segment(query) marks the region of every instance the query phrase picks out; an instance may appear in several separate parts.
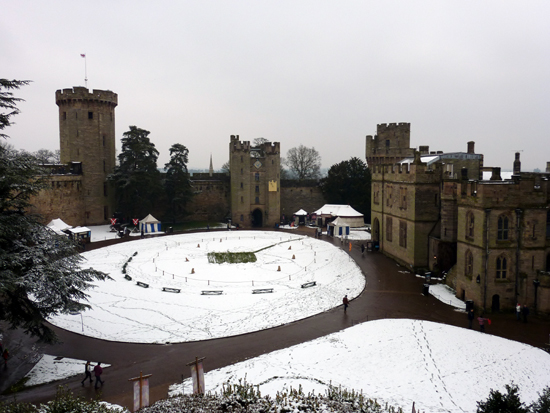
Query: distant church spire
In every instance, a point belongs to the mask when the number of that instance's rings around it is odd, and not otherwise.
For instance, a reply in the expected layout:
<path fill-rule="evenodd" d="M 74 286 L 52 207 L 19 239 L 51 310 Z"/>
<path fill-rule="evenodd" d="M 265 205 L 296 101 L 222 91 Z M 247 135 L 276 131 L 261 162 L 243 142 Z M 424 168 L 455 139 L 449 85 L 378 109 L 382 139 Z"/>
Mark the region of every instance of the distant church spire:
<path fill-rule="evenodd" d="M 209 172 L 209 176 L 212 177 L 213 175 L 214 169 L 213 171 L 212 155 L 210 155 L 210 163 Z"/>

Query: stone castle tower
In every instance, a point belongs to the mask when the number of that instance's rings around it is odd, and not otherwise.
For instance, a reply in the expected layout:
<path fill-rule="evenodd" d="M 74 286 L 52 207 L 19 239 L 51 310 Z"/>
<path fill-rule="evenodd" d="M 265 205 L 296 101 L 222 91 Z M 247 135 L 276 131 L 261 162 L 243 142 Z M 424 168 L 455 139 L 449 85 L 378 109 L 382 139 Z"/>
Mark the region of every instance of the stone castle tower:
<path fill-rule="evenodd" d="M 257 227 L 273 227 L 280 222 L 280 142 L 265 142 L 257 147 L 252 147 L 248 141 L 241 142 L 238 135 L 230 135 L 230 174 L 231 214 L 233 224 L 244 228 Z"/>
<path fill-rule="evenodd" d="M 60 160 L 62 164 L 81 164 L 79 169 L 82 177 L 83 222 L 90 225 L 107 223 L 114 211 L 114 191 L 107 181 L 107 176 L 115 170 L 115 109 L 118 99 L 117 94 L 110 91 L 96 90 L 90 91 L 83 87 L 75 87 L 56 91 L 56 103 L 59 108 L 60 142 Z"/>

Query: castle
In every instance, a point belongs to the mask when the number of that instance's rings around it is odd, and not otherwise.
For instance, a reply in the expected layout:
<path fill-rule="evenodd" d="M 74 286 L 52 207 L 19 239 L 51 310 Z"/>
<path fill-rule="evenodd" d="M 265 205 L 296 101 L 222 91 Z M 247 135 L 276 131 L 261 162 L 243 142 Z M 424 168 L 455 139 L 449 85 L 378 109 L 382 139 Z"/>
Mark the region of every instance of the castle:
<path fill-rule="evenodd" d="M 49 189 L 41 192 L 31 200 L 32 206 L 30 212 L 40 215 L 45 223 L 59 217 L 72 226 L 108 224 L 115 211 L 114 189 L 107 177 L 114 172 L 116 158 L 115 147 L 115 111 L 118 101 L 118 95 L 110 91 L 98 90 L 90 91 L 82 86 L 55 91 L 56 103 L 59 109 L 60 150 L 61 156 L 60 165 L 49 165 L 49 174 L 45 177 Z M 238 135 L 231 135 L 229 147 L 230 174 L 214 173 L 211 165 L 210 173 L 195 173 L 190 177 L 194 195 L 188 207 L 192 212 L 188 219 L 218 222 L 228 218 L 243 228 L 262 227 L 273 227 L 280 222 L 282 214 L 290 218 L 294 212 L 302 208 L 313 212 L 325 203 L 319 186 L 304 182 L 280 182 L 280 143 L 265 142 L 255 148 L 247 141 L 240 142 Z"/>
<path fill-rule="evenodd" d="M 521 172 L 520 154 L 516 154 L 510 179 L 502 179 L 500 168 L 488 168 L 483 166 L 483 156 L 474 152 L 474 142 L 468 142 L 466 152 L 430 152 L 428 147 L 420 146 L 418 151 L 410 147 L 410 123 L 377 125 L 377 136 L 366 136 L 366 158 L 372 174 L 372 236 L 382 252 L 413 270 L 428 269 L 433 273 L 447 273 L 447 281 L 456 291 L 459 298 L 472 301 L 478 307 L 484 310 L 512 309 L 519 302 L 541 312 L 550 314 L 550 161 L 544 173 Z"/>

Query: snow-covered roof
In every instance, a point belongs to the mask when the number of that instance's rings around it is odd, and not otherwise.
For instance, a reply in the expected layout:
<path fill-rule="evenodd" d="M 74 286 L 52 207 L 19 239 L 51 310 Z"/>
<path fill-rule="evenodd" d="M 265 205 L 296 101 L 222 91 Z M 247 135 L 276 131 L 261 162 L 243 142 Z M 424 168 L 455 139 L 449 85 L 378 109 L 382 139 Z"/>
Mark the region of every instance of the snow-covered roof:
<path fill-rule="evenodd" d="M 502 172 L 501 170 L 500 175 L 503 181 L 504 180 L 511 180 L 512 178 L 513 172 L 509 171 Z M 482 180 L 490 180 L 490 179 L 492 175 L 492 171 L 482 171 Z"/>
<path fill-rule="evenodd" d="M 326 204 L 322 207 L 313 213 L 319 215 L 325 215 L 347 217 L 363 217 L 363 214 L 353 209 L 351 206 L 347 205 L 330 204 Z"/>
<path fill-rule="evenodd" d="M 161 222 L 155 218 L 150 214 L 140 221 L 140 223 L 150 224 L 159 223 Z"/>
<path fill-rule="evenodd" d="M 69 225 L 59 218 L 55 219 L 54 219 L 47 224 L 47 226 L 54 230 L 55 232 L 62 231 L 72 228 L 73 227 Z"/>
<path fill-rule="evenodd" d="M 338 217 L 328 225 L 337 226 L 351 226 L 347 219 L 342 217 Z"/>
<path fill-rule="evenodd" d="M 293 215 L 302 216 L 308 215 L 307 214 L 307 212 L 305 210 L 301 209 L 300 210 L 294 213 Z"/>
<path fill-rule="evenodd" d="M 74 234 L 78 234 L 87 232 L 91 232 L 91 230 L 89 228 L 85 227 L 77 227 L 73 228 L 70 228 L 67 230 Z"/>

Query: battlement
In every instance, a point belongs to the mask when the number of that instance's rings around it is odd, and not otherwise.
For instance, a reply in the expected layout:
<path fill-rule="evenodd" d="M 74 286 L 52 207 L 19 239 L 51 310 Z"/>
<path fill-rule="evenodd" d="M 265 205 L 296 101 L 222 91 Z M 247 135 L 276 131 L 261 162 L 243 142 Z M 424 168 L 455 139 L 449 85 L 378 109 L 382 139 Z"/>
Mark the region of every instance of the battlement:
<path fill-rule="evenodd" d="M 410 123 L 401 122 L 399 123 L 393 123 L 385 124 L 387 123 L 378 124 L 377 127 L 377 134 L 381 134 L 386 132 L 387 131 L 393 131 L 398 130 L 402 132 L 409 132 L 410 134 Z"/>
<path fill-rule="evenodd" d="M 98 90 L 94 89 L 91 93 L 86 87 L 74 87 L 72 88 L 64 89 L 56 91 L 56 104 L 59 106 L 64 104 L 68 104 L 74 101 L 92 101 L 110 104 L 113 106 L 118 106 L 118 95 L 112 91 Z"/>
<path fill-rule="evenodd" d="M 262 149 L 266 155 L 275 155 L 280 153 L 280 143 L 278 142 L 266 142 L 262 145 Z"/>
<path fill-rule="evenodd" d="M 230 138 L 230 150 L 231 152 L 242 151 L 249 152 L 251 148 L 250 141 L 240 141 L 239 136 L 240 135 L 231 135 Z"/>
<path fill-rule="evenodd" d="M 371 169 L 372 181 L 378 181 L 382 180 L 386 181 L 403 182 L 431 182 L 440 181 L 442 174 L 442 165 L 438 164 L 428 165 L 424 163 L 417 164 L 413 163 L 405 163 L 401 164 L 381 164 L 373 165 Z"/>

